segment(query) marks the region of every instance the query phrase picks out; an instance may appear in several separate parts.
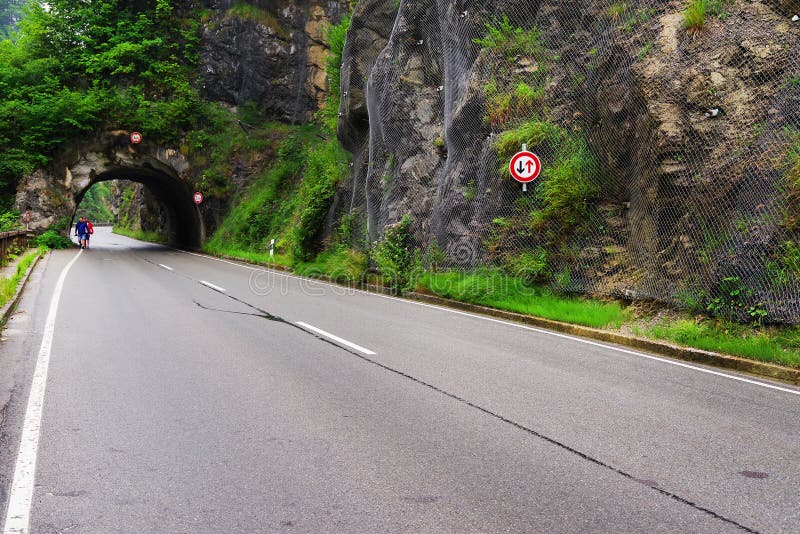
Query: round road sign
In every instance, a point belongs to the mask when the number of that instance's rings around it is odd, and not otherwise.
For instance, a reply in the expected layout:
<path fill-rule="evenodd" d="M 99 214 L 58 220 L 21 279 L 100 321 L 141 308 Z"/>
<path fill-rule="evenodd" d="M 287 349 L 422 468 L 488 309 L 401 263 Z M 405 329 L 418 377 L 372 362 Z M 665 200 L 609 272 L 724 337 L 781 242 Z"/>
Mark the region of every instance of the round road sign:
<path fill-rule="evenodd" d="M 132 132 L 130 136 L 130 141 L 134 144 L 140 144 L 143 138 L 142 134 L 139 132 Z"/>
<path fill-rule="evenodd" d="M 509 166 L 510 173 L 515 180 L 522 183 L 528 183 L 536 179 L 539 175 L 541 171 L 541 163 L 537 155 L 528 151 L 521 151 L 514 155 L 510 161 Z"/>
<path fill-rule="evenodd" d="M 203 194 L 200 192 L 195 192 L 193 196 L 194 203 L 200 205 L 203 201 Z"/>

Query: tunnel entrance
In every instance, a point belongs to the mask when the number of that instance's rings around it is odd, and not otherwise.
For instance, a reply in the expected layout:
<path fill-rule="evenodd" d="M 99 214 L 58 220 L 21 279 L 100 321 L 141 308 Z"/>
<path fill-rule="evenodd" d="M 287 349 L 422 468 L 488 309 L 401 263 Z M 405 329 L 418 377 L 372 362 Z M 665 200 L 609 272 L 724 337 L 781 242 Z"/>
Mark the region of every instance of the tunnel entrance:
<path fill-rule="evenodd" d="M 180 181 L 157 169 L 119 167 L 107 170 L 93 177 L 86 186 L 75 195 L 75 209 L 72 215 L 72 225 L 82 215 L 81 204 L 88 191 L 97 184 L 117 180 L 141 183 L 152 195 L 159 205 L 160 216 L 163 220 L 163 232 L 169 245 L 180 248 L 195 249 L 200 248 L 204 236 L 203 226 L 199 210 L 192 200 L 192 192 Z M 119 224 L 119 220 L 105 221 L 97 221 L 103 223 Z"/>

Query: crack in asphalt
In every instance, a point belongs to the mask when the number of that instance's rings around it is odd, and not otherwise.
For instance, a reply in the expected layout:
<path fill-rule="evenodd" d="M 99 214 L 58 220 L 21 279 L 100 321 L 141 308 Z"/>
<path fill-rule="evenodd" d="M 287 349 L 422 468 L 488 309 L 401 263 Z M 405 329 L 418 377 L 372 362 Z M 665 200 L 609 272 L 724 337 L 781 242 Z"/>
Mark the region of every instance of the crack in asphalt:
<path fill-rule="evenodd" d="M 411 375 L 403 371 L 396 369 L 307 330 L 280 317 L 274 315 L 252 304 L 227 293 L 221 293 L 200 283 L 200 280 L 172 271 L 168 271 L 172 274 L 191 280 L 208 289 L 221 294 L 241 304 L 254 310 L 259 313 L 250 313 L 216 309 L 205 306 L 194 300 L 195 304 L 204 309 L 224 313 L 231 313 L 262 318 L 275 322 L 286 324 L 375 366 L 418 384 L 520 430 L 591 463 L 615 473 L 627 479 L 642 485 L 660 494 L 733 526 L 743 531 L 756 534 L 760 532 L 738 522 L 666 489 L 661 488 L 654 484 L 650 484 L 634 475 L 535 430 L 472 402 L 466 399 Z M 157 266 L 155 262 L 142 258 L 148 263 Z"/>

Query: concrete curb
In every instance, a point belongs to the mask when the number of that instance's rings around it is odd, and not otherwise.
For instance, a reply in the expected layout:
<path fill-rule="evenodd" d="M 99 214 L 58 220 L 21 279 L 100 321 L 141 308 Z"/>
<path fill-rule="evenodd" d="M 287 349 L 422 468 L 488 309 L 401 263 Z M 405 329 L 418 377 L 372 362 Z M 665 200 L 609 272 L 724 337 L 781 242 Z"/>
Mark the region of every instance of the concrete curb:
<path fill-rule="evenodd" d="M 781 381 L 800 386 L 800 369 L 702 350 L 633 336 L 521 314 L 453 300 L 431 295 L 412 292 L 403 294 L 401 298 L 412 300 L 523 324 L 566 334 L 614 344 L 680 360 L 719 368 L 728 369 Z M 346 287 L 354 287 L 368 292 L 395 295 L 389 288 L 361 283 L 343 283 L 327 276 L 322 275 L 310 278 Z M 288 267 L 273 264 L 248 262 L 238 258 L 222 255 L 211 255 L 216 257 L 294 274 Z"/>
<path fill-rule="evenodd" d="M 32 272 L 42 258 L 42 254 L 37 256 L 26 271 L 17 287 L 15 296 L 0 309 L 0 328 L 4 328 L 8 320 L 15 311 Z"/>

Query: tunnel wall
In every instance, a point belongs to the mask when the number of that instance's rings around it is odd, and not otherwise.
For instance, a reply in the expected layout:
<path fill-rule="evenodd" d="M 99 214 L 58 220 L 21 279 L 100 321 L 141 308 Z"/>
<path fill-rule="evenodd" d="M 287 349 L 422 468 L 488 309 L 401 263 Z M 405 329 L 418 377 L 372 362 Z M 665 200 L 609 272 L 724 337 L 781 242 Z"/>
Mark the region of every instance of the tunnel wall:
<path fill-rule="evenodd" d="M 186 158 L 177 150 L 145 142 L 134 146 L 128 140 L 129 132 L 107 132 L 94 141 L 75 148 L 57 158 L 46 167 L 38 170 L 19 182 L 14 209 L 31 212 L 31 229 L 43 230 L 53 225 L 64 227 L 70 224 L 85 193 L 94 183 L 116 179 L 130 180 L 144 184 L 164 206 L 168 216 L 167 226 L 170 245 L 188 248 L 199 248 L 205 236 L 203 221 L 199 210 L 192 200 L 193 186 L 192 169 Z"/>

